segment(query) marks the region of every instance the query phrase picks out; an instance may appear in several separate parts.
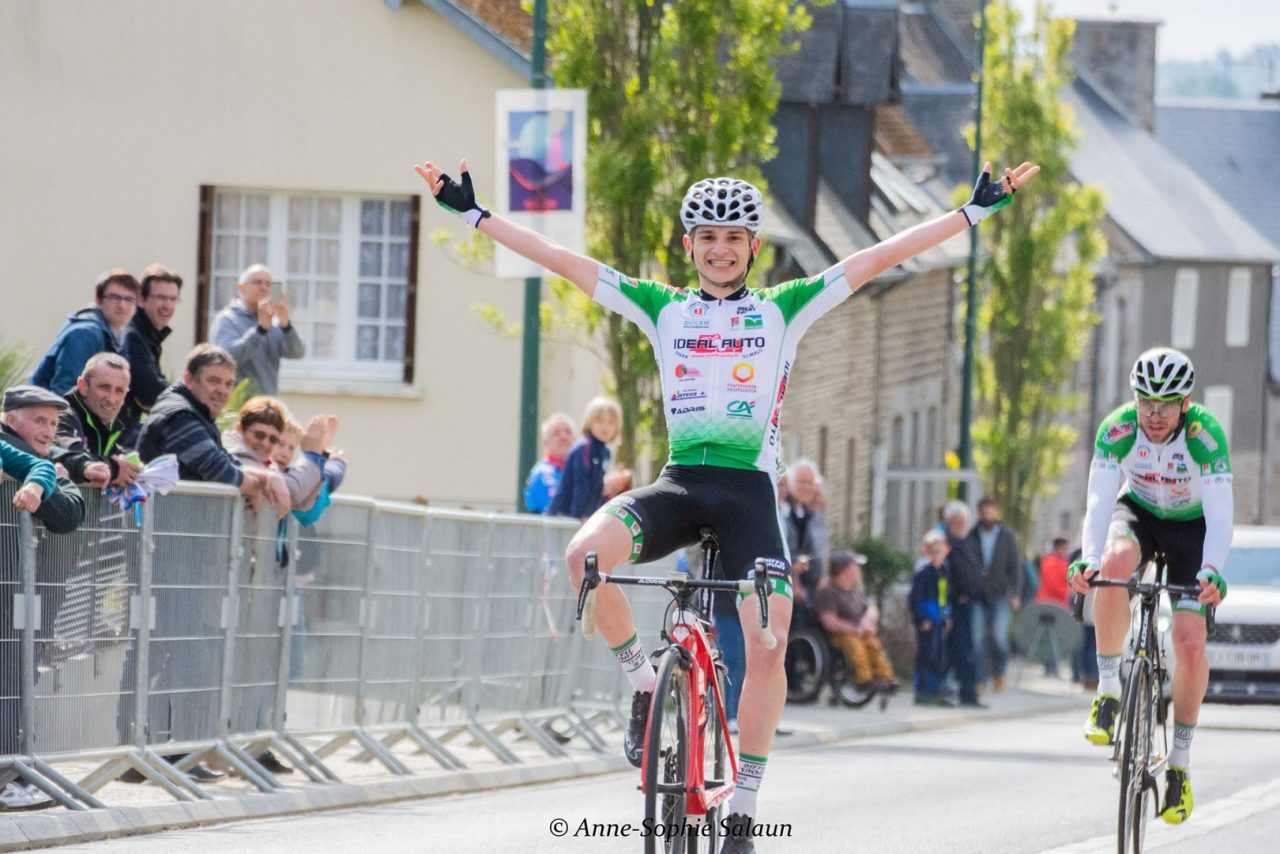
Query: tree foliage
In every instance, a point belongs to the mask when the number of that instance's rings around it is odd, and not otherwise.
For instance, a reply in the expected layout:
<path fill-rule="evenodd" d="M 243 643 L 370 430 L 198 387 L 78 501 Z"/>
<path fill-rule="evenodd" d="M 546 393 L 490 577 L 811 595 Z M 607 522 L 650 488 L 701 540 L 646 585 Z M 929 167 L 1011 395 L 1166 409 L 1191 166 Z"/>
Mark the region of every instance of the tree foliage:
<path fill-rule="evenodd" d="M 864 589 L 868 596 L 874 601 L 881 612 L 885 612 L 884 598 L 891 592 L 894 585 L 904 580 L 910 580 L 910 575 L 914 562 L 912 555 L 899 549 L 887 538 L 866 536 L 853 541 L 852 548 L 866 557 L 868 562 L 861 568 Z"/>
<path fill-rule="evenodd" d="M 694 282 L 696 277 L 682 247 L 678 205 L 688 185 L 703 177 L 728 174 L 761 183 L 759 166 L 776 154 L 771 119 L 781 94 L 773 63 L 788 49 L 789 35 L 807 28 L 810 19 L 803 7 L 779 0 L 556 0 L 548 42 L 550 71 L 558 87 L 587 89 L 589 118 L 587 235 L 589 254 L 626 273 L 682 285 Z M 605 313 L 575 290 L 553 289 L 558 311 L 577 326 L 602 331 L 617 396 L 626 414 L 617 458 L 633 466 L 639 443 L 655 460 L 666 457 L 666 437 L 659 380 L 650 346 L 638 329 L 615 314 Z"/>
<path fill-rule="evenodd" d="M 1069 172 L 1070 157 L 1077 140 L 1072 112 L 1059 99 L 1059 90 L 1072 79 L 1067 60 L 1075 23 L 1067 19 L 1049 20 L 1045 3 L 1037 3 L 1035 18 L 1024 31 L 1010 0 L 997 0 L 989 5 L 989 30 L 985 53 L 983 125 L 984 156 L 1001 167 L 1028 159 L 1040 163 L 1041 175 L 1006 209 L 983 225 L 980 233 L 989 246 L 978 323 L 986 351 L 977 358 L 976 392 L 978 416 L 973 431 L 976 461 L 986 487 L 999 504 L 1007 524 L 1025 534 L 1030 531 L 1036 499 L 1052 495 L 1078 432 L 1064 420 L 1081 402 L 1067 389 L 1095 324 L 1093 269 L 1107 248 L 1098 224 L 1106 210 L 1101 190 L 1074 182 Z"/>

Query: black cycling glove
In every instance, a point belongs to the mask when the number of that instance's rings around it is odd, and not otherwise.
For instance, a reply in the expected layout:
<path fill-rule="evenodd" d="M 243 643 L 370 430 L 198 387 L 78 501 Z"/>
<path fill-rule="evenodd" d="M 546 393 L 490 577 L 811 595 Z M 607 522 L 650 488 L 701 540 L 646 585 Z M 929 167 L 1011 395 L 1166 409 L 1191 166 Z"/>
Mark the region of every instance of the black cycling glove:
<path fill-rule="evenodd" d="M 471 226 L 476 227 L 481 219 L 491 217 L 491 212 L 479 205 L 476 199 L 469 171 L 462 171 L 460 184 L 444 173 L 440 173 L 440 179 L 443 183 L 442 189 L 435 197 L 436 202 L 442 207 L 459 215 Z"/>
<path fill-rule="evenodd" d="M 1015 190 L 1007 186 L 1003 179 L 992 183 L 990 171 L 984 171 L 979 177 L 969 201 L 960 210 L 971 227 L 991 214 L 1008 205 Z"/>

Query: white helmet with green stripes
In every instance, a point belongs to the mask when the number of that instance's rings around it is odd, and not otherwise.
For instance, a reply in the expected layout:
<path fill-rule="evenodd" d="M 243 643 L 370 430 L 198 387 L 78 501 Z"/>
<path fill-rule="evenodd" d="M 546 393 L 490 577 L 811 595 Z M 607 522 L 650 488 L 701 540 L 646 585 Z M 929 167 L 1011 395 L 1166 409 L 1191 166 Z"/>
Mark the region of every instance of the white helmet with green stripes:
<path fill-rule="evenodd" d="M 1135 363 L 1130 376 L 1130 386 L 1137 395 L 1144 398 L 1165 399 L 1185 397 L 1191 393 L 1195 382 L 1195 371 L 1190 359 L 1179 350 L 1163 347 L 1156 347 L 1143 352 Z"/>

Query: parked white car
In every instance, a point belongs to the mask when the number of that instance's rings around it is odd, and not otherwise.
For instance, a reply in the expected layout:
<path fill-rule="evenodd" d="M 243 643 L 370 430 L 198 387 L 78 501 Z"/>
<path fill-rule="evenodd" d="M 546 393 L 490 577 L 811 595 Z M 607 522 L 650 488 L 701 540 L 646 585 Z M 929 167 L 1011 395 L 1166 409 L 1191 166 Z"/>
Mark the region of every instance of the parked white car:
<path fill-rule="evenodd" d="M 1212 701 L 1280 703 L 1280 527 L 1237 526 L 1223 573 L 1228 583 L 1228 596 L 1216 611 L 1215 625 L 1209 637 L 1206 650 L 1211 672 L 1206 700 Z"/>

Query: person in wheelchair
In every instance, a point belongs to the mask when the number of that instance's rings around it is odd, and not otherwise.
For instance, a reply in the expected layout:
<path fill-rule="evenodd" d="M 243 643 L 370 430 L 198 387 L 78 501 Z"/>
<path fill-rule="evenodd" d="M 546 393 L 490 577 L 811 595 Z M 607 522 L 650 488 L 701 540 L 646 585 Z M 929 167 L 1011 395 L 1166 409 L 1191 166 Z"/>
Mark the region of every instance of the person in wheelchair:
<path fill-rule="evenodd" d="M 814 609 L 820 624 L 827 631 L 832 647 L 844 653 L 854 677 L 854 689 L 859 692 L 897 690 L 898 684 L 877 635 L 879 611 L 862 590 L 861 567 L 868 559 L 853 551 L 838 551 L 831 556 L 828 583 L 818 589 L 815 596 Z"/>

